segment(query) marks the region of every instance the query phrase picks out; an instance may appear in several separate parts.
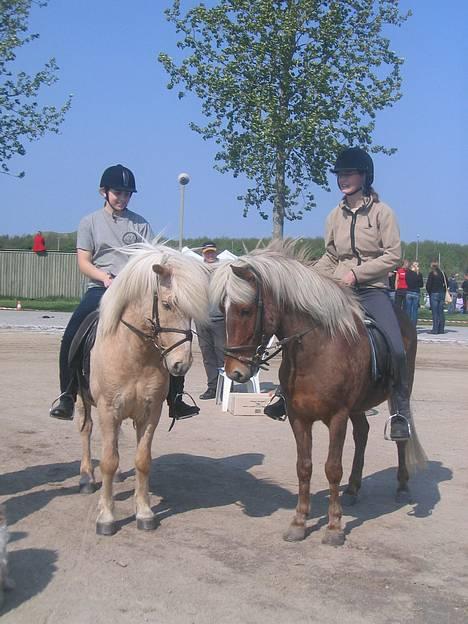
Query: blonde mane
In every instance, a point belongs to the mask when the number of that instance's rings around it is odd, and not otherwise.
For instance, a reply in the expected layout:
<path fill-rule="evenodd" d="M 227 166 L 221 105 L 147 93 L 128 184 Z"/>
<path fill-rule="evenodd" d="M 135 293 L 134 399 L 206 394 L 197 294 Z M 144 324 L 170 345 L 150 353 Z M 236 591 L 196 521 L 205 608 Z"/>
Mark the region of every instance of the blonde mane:
<path fill-rule="evenodd" d="M 210 287 L 210 294 L 212 302 L 218 305 L 224 300 L 235 303 L 252 303 L 255 294 L 248 282 L 236 276 L 230 266 L 250 268 L 274 299 L 276 304 L 282 312 L 295 311 L 309 315 L 313 321 L 327 330 L 331 336 L 341 333 L 351 338 L 357 336 L 356 317 L 362 319 L 363 315 L 361 307 L 350 289 L 344 288 L 334 279 L 324 275 L 314 268 L 304 251 L 298 249 L 295 241 L 276 241 L 263 249 L 257 249 L 233 261 L 224 262 L 215 272 Z"/>
<path fill-rule="evenodd" d="M 172 272 L 171 287 L 174 304 L 182 313 L 198 322 L 206 322 L 208 301 L 208 273 L 202 262 L 192 257 L 181 253 L 162 244 L 152 244 L 145 242 L 126 247 L 122 250 L 130 256 L 130 260 L 122 271 L 114 280 L 111 287 L 105 292 L 100 304 L 99 333 L 103 335 L 114 333 L 125 310 L 129 305 L 140 306 L 144 303 L 152 300 L 153 293 L 157 292 L 159 288 L 159 277 L 153 270 L 153 264 L 160 264 L 165 266 Z"/>

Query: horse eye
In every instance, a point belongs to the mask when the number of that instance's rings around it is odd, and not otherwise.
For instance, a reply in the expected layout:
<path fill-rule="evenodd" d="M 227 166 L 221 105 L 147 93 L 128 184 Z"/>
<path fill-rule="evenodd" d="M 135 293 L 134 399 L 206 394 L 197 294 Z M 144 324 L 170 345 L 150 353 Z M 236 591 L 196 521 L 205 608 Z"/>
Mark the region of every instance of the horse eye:
<path fill-rule="evenodd" d="M 169 302 L 164 301 L 163 300 L 162 305 L 165 310 L 171 310 L 171 306 Z"/>
<path fill-rule="evenodd" d="M 245 317 L 249 316 L 250 314 L 250 308 L 244 308 L 240 310 L 240 316 Z"/>

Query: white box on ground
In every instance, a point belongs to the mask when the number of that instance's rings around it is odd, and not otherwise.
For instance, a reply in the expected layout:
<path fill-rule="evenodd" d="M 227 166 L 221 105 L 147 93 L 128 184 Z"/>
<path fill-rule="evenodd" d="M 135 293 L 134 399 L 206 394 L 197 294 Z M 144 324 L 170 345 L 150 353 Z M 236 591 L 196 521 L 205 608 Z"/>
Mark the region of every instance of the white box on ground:
<path fill-rule="evenodd" d="M 229 398 L 228 411 L 234 415 L 247 416 L 252 416 L 263 415 L 264 407 L 271 401 L 271 396 L 266 393 L 232 393 Z"/>

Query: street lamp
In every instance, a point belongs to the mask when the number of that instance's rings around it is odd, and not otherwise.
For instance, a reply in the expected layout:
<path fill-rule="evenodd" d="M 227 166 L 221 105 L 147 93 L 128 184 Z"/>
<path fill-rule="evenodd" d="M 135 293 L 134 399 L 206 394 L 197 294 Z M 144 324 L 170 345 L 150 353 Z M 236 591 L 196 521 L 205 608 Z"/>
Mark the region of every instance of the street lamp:
<path fill-rule="evenodd" d="M 182 249 L 183 243 L 184 218 L 184 209 L 185 191 L 185 187 L 190 181 L 190 176 L 186 172 L 178 174 L 178 179 L 180 190 L 180 198 L 179 221 L 179 251 L 183 250 Z"/>

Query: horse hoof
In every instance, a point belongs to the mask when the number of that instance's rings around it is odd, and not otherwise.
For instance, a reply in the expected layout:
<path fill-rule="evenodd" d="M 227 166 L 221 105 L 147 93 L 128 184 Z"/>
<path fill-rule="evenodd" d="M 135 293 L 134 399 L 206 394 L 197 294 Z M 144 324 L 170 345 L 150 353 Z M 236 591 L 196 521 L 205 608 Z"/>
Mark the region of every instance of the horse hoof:
<path fill-rule="evenodd" d="M 304 540 L 306 531 L 305 526 L 290 526 L 287 531 L 283 535 L 283 539 L 288 542 L 295 542 Z"/>
<path fill-rule="evenodd" d="M 325 534 L 322 540 L 322 544 L 334 546 L 340 546 L 344 544 L 345 539 L 343 531 L 340 531 L 327 529 Z"/>
<path fill-rule="evenodd" d="M 80 494 L 91 494 L 95 492 L 96 491 L 96 487 L 95 483 L 91 482 L 84 482 L 79 484 L 79 490 Z"/>
<path fill-rule="evenodd" d="M 345 490 L 341 496 L 341 504 L 345 506 L 353 506 L 357 503 L 358 499 L 358 495 L 353 493 L 347 492 Z"/>
<path fill-rule="evenodd" d="M 137 529 L 141 530 L 148 531 L 156 529 L 158 523 L 157 519 L 155 516 L 148 518 L 138 518 L 136 519 Z"/>
<path fill-rule="evenodd" d="M 117 529 L 116 524 L 115 522 L 105 522 L 99 523 L 100 522 L 96 523 L 96 531 L 97 535 L 107 536 L 111 536 L 115 534 Z"/>
<path fill-rule="evenodd" d="M 411 495 L 409 490 L 398 490 L 396 494 L 395 499 L 398 504 L 412 504 L 412 500 Z"/>

